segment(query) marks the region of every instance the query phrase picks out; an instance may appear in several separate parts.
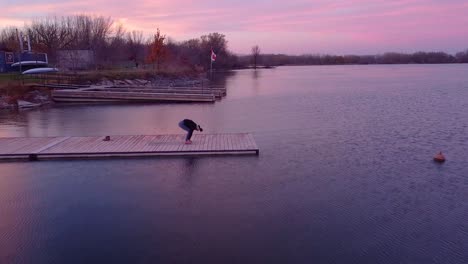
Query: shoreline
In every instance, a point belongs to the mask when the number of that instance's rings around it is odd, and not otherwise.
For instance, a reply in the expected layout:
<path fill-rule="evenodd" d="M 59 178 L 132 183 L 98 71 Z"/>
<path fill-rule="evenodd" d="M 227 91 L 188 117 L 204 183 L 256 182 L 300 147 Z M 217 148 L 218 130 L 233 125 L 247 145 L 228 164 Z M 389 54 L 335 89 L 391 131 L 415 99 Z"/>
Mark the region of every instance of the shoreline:
<path fill-rule="evenodd" d="M 3 75 L 3 83 L 0 83 L 0 110 L 16 110 L 35 109 L 55 104 L 50 91 L 54 90 L 67 89 L 79 87 L 99 86 L 103 87 L 110 86 L 131 86 L 144 88 L 149 87 L 208 87 L 212 84 L 208 78 L 204 77 L 204 73 L 171 73 L 153 74 L 143 71 L 136 72 L 120 71 L 114 71 L 110 72 L 82 72 L 74 74 L 72 73 L 61 73 L 52 75 L 38 76 L 26 76 L 19 80 L 17 74 Z"/>

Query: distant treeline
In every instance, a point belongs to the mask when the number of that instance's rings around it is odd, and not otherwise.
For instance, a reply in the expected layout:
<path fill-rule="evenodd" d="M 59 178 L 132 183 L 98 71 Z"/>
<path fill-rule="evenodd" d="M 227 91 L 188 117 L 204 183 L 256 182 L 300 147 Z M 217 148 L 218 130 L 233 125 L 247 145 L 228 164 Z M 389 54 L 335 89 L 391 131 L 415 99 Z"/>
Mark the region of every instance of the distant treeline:
<path fill-rule="evenodd" d="M 468 63 L 468 50 L 462 52 L 458 52 L 455 56 L 442 52 L 418 52 L 410 54 L 402 53 L 390 52 L 379 55 L 346 55 L 342 56 L 334 55 L 298 55 L 296 56 L 280 54 L 261 54 L 259 59 L 261 64 L 268 66 L 293 65 L 335 65 L 358 64 L 405 64 L 418 63 L 422 64 L 441 63 Z M 241 61 L 248 62 L 251 56 L 242 56 Z"/>
<path fill-rule="evenodd" d="M 48 54 L 49 62 L 53 65 L 57 63 L 57 55 L 59 50 L 88 50 L 93 52 L 93 64 L 96 69 L 151 66 L 155 69 L 174 67 L 187 69 L 193 71 L 202 71 L 210 68 L 210 60 L 211 48 L 217 55 L 213 68 L 222 69 L 244 68 L 253 64 L 268 66 L 291 65 L 334 65 L 357 64 L 397 64 L 420 63 L 468 63 L 468 50 L 452 55 L 442 52 L 417 52 L 412 54 L 396 53 L 387 53 L 380 55 L 347 55 L 343 56 L 331 55 L 305 55 L 261 54 L 259 46 L 254 46 L 251 55 L 238 56 L 229 51 L 225 35 L 218 33 L 212 33 L 193 39 L 177 42 L 162 33 L 155 27 L 153 35 L 147 37 L 140 31 L 129 31 L 109 17 L 80 15 L 61 17 L 48 17 L 37 19 L 19 29 L 8 27 L 0 30 L 0 50 L 19 52 L 20 48 L 17 31 L 22 32 L 24 43 L 29 35 L 31 49 L 36 52 L 44 52 Z"/>
<path fill-rule="evenodd" d="M 410 54 L 390 52 L 379 55 L 346 55 L 342 56 L 336 55 L 295 55 L 297 56 L 280 54 L 261 54 L 259 60 L 261 64 L 268 66 L 293 65 L 335 65 L 358 64 L 428 64 L 451 63 L 468 63 L 468 50 L 462 52 L 458 52 L 455 56 L 442 52 L 418 52 Z M 242 56 L 239 60 L 245 63 L 249 61 L 251 56 Z"/>

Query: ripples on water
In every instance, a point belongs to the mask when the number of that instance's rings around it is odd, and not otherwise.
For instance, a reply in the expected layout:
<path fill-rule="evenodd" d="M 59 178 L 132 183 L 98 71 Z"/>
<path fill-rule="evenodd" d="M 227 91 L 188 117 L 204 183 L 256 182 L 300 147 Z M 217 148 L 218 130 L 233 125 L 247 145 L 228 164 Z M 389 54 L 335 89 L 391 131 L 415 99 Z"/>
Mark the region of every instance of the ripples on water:
<path fill-rule="evenodd" d="M 199 121 L 207 133 L 252 131 L 261 150 L 260 157 L 234 157 L 137 159 L 0 163 L 0 263 L 339 263 L 466 263 L 468 243 L 468 184 L 467 151 L 468 67 L 464 65 L 404 65 L 400 66 L 356 66 L 282 67 L 270 70 L 240 71 L 226 78 L 228 97 L 214 104 L 64 106 L 19 113 L 0 113 L 0 136 L 39 136 L 180 133 L 177 122 L 186 117 Z M 443 166 L 431 162 L 432 156 L 439 150 L 444 151 L 448 160 Z"/>

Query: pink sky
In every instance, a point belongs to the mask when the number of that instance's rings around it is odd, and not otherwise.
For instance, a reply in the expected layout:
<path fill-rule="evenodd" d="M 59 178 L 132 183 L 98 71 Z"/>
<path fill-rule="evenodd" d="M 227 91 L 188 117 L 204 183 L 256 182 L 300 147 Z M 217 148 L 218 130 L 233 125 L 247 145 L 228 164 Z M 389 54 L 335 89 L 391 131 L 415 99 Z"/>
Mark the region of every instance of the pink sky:
<path fill-rule="evenodd" d="M 131 0 L 72 0 L 68 1 L 50 0 L 7 0 L 3 3 L 0 18 L 0 27 L 11 25 L 21 26 L 35 18 L 51 15 L 85 14 L 111 16 L 115 21 L 124 24 L 129 30 L 140 30 L 150 35 L 158 26 L 162 33 L 177 41 L 196 37 L 212 32 L 219 32 L 225 34 L 229 42 L 229 48 L 236 53 L 249 53 L 252 46 L 258 43 L 263 53 L 277 53 L 300 54 L 308 53 L 355 54 L 373 54 L 387 51 L 412 52 L 421 50 L 428 51 L 445 51 L 451 53 L 468 49 L 468 2 L 464 0 L 339 0 L 332 1 L 324 0 L 248 0 L 217 0 Z"/>

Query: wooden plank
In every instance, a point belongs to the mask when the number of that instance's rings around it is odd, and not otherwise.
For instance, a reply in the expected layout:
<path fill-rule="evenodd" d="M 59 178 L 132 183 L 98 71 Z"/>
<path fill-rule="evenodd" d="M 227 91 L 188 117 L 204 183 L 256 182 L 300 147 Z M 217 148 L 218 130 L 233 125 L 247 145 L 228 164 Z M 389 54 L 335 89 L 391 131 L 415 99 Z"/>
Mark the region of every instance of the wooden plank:
<path fill-rule="evenodd" d="M 104 145 L 104 143 L 108 145 L 109 145 L 111 141 L 103 141 L 103 137 L 86 137 L 84 138 L 83 139 L 83 143 L 75 146 L 73 147 L 73 151 L 76 152 L 81 152 L 84 150 L 91 153 L 99 151 L 99 150 L 107 147 L 109 146 Z M 116 139 L 114 136 L 111 140 L 115 141 Z M 63 151 L 67 151 L 66 149 Z"/>
<path fill-rule="evenodd" d="M 212 137 L 211 141 L 212 143 L 211 149 L 213 150 L 217 150 L 218 144 L 218 140 L 216 135 L 211 135 Z"/>
<path fill-rule="evenodd" d="M 223 134 L 218 134 L 216 135 L 215 135 L 217 142 L 217 147 L 218 151 L 220 149 L 225 149 L 225 144 Z"/>
<path fill-rule="evenodd" d="M 157 151 L 161 148 L 162 144 L 161 146 L 162 139 L 164 138 L 164 135 L 157 135 L 151 139 L 152 141 L 153 142 L 148 142 L 149 145 L 151 145 L 151 150 L 153 151 Z"/>
<path fill-rule="evenodd" d="M 234 135 L 232 141 L 233 139 L 233 146 L 235 150 L 242 149 L 240 145 L 241 143 L 241 137 L 238 135 Z"/>
<path fill-rule="evenodd" d="M 238 148 L 235 144 L 235 136 L 237 135 L 233 135 L 231 134 L 227 137 L 228 145 L 227 149 L 230 150 L 237 150 Z"/>
<path fill-rule="evenodd" d="M 214 150 L 218 150 L 222 149 L 222 143 L 221 138 L 219 133 L 218 135 L 214 135 L 215 141 L 215 146 Z"/>
<path fill-rule="evenodd" d="M 83 144 L 73 146 L 73 149 L 67 150 L 64 151 L 68 152 L 66 151 L 79 152 L 84 152 L 84 151 L 93 153 L 94 152 L 98 152 L 104 148 L 109 147 L 101 144 L 106 143 L 113 142 L 111 141 L 103 141 L 103 137 L 86 137 Z M 114 139 L 116 138 L 112 139 L 110 140 L 116 140 Z"/>
<path fill-rule="evenodd" d="M 176 137 L 177 139 L 176 140 L 177 144 L 176 151 L 180 151 L 183 147 L 185 142 L 185 134 L 177 134 Z"/>
<path fill-rule="evenodd" d="M 167 149 L 167 144 L 169 140 L 169 135 L 164 135 L 160 142 L 159 141 L 160 145 L 160 148 L 157 150 L 160 152 L 165 152 Z"/>
<path fill-rule="evenodd" d="M 204 145 L 205 149 L 210 149 L 211 139 L 211 135 L 209 134 L 204 134 L 205 140 L 205 141 Z"/>
<path fill-rule="evenodd" d="M 222 150 L 227 150 L 227 143 L 225 141 L 224 134 L 220 134 L 218 137 L 219 143 L 218 147 L 220 147 L 217 149 Z"/>
<path fill-rule="evenodd" d="M 121 151 L 126 152 L 134 152 L 139 150 L 135 148 L 135 144 L 136 145 L 138 140 L 138 136 L 130 136 L 129 139 L 126 144 L 122 147 Z"/>
<path fill-rule="evenodd" d="M 53 139 L 49 138 L 28 138 L 30 139 L 26 139 L 19 141 L 21 142 L 16 142 L 17 146 L 22 146 L 12 152 L 16 154 L 21 154 L 28 153 L 35 149 L 40 148 L 40 147 L 48 144 Z M 12 146 L 10 145 L 10 147 L 14 147 Z"/>
<path fill-rule="evenodd" d="M 47 149 L 52 147 L 65 141 L 66 140 L 67 140 L 71 137 L 59 137 L 57 138 L 48 144 L 43 146 L 38 149 L 37 149 L 34 151 L 31 152 L 36 154 L 46 150 Z"/>
<path fill-rule="evenodd" d="M 246 141 L 246 135 L 248 134 L 243 133 L 238 135 L 240 143 L 239 146 L 240 149 L 247 149 L 248 147 L 248 145 Z"/>
<path fill-rule="evenodd" d="M 175 143 L 175 141 L 172 135 L 168 135 L 168 139 L 165 144 L 166 146 L 165 150 L 166 152 L 170 152 L 172 150 L 173 146 Z"/>
<path fill-rule="evenodd" d="M 44 137 L 40 138 L 36 137 L 31 137 L 33 138 L 21 138 L 11 142 L 9 142 L 8 147 L 2 147 L 3 150 L 8 150 L 9 153 L 21 154 L 26 153 L 28 154 L 36 151 L 36 150 L 41 148 L 55 141 L 57 139 L 54 137 Z"/>
<path fill-rule="evenodd" d="M 206 143 L 207 143 L 206 140 L 206 136 L 205 134 L 201 134 L 199 135 L 200 139 L 200 148 L 204 150 L 208 149 L 207 148 Z"/>
<path fill-rule="evenodd" d="M 63 152 L 68 153 L 75 152 L 79 152 L 83 146 L 88 145 L 86 141 L 91 139 L 87 137 L 70 137 L 69 139 L 64 141 L 49 148 L 43 150 L 41 153 L 59 153 Z"/>
<path fill-rule="evenodd" d="M 157 135 L 154 139 L 154 141 L 150 143 L 152 146 L 152 151 L 156 152 L 160 152 L 163 146 L 164 138 L 165 140 L 166 135 Z"/>
<path fill-rule="evenodd" d="M 252 141 L 250 136 L 247 136 L 248 148 L 249 149 L 254 149 L 255 147 L 253 143 L 253 141 Z"/>
<path fill-rule="evenodd" d="M 178 134 L 174 136 L 177 138 L 175 140 L 176 144 L 174 146 L 174 151 L 181 151 L 182 147 L 184 144 L 185 135 Z"/>
<path fill-rule="evenodd" d="M 219 149 L 229 150 L 228 149 L 228 147 L 227 140 L 224 134 L 220 134 L 219 137 L 220 142 Z"/>
<path fill-rule="evenodd" d="M 247 137 L 249 140 L 251 149 L 258 149 L 258 148 L 252 135 L 250 134 L 248 134 Z"/>
<path fill-rule="evenodd" d="M 225 144 L 224 149 L 229 150 L 233 150 L 234 148 L 233 144 L 232 143 L 232 135 L 230 134 L 223 134 Z"/>
<path fill-rule="evenodd" d="M 140 150 L 143 151 L 148 151 L 150 147 L 149 143 L 152 141 L 152 136 L 150 136 L 142 135 L 139 141 L 135 146 L 135 148 Z"/>
<path fill-rule="evenodd" d="M 132 144 L 129 149 L 128 151 L 131 152 L 133 152 L 141 150 L 141 148 L 139 148 L 139 144 L 141 140 L 142 136 L 140 135 L 136 135 L 138 136 L 133 136 L 133 139 L 131 144 Z"/>
<path fill-rule="evenodd" d="M 233 149 L 236 150 L 240 149 L 240 136 L 238 135 L 233 135 L 232 139 L 231 140 L 233 145 Z"/>
<path fill-rule="evenodd" d="M 166 150 L 167 151 L 176 151 L 177 147 L 178 149 L 179 144 L 181 144 L 184 142 L 178 142 L 178 138 L 177 135 L 169 135 L 169 142 L 167 143 L 168 147 Z"/>
<path fill-rule="evenodd" d="M 248 134 L 243 133 L 238 135 L 240 143 L 240 145 L 239 143 L 241 149 L 248 149 L 249 143 L 248 145 L 248 140 L 246 136 Z"/>
<path fill-rule="evenodd" d="M 18 148 L 18 147 L 15 143 L 15 142 L 21 140 L 17 138 L 3 138 L 1 139 L 0 140 L 0 145 L 2 146 L 0 149 L 0 154 L 4 154 L 3 153 L 7 154 Z"/>
<path fill-rule="evenodd" d="M 226 134 L 221 134 L 220 136 L 222 140 L 221 141 L 222 143 L 220 147 L 221 147 L 221 149 L 229 150 L 231 149 L 231 145 L 229 141 L 229 136 Z"/>
<path fill-rule="evenodd" d="M 141 146 L 141 151 L 152 151 L 154 148 L 156 144 L 155 143 L 158 136 L 152 135 L 145 135 L 142 140 L 140 144 Z"/>
<path fill-rule="evenodd" d="M 7 154 L 12 153 L 32 143 L 34 139 L 35 138 L 4 138 L 0 140 L 1 149 L 0 147 L 0 154 Z"/>
<path fill-rule="evenodd" d="M 210 139 L 210 145 L 209 149 L 214 150 L 215 150 L 216 146 L 215 137 L 215 135 L 211 134 L 213 135 L 209 135 Z"/>
<path fill-rule="evenodd" d="M 132 148 L 132 150 L 137 151 L 143 151 L 145 140 L 146 136 L 142 135 L 138 135 L 140 136 L 137 136 L 136 140 Z"/>

